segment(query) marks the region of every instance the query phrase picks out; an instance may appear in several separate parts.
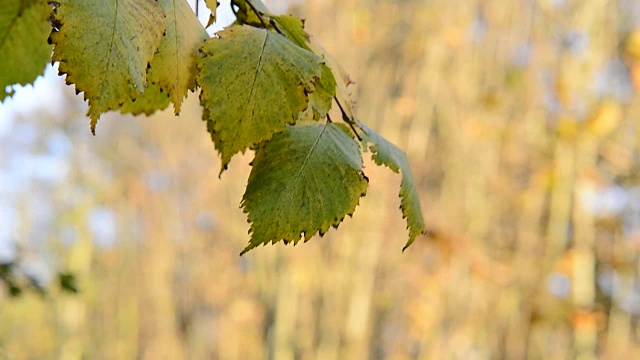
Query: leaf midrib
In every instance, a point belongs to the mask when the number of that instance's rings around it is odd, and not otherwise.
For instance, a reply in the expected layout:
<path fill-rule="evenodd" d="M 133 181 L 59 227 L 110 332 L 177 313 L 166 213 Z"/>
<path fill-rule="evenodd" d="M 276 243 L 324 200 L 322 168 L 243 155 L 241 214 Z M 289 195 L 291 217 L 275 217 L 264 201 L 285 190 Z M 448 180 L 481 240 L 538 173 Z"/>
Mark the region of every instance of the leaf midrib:
<path fill-rule="evenodd" d="M 114 40 L 116 31 L 118 16 L 119 4 L 119 0 L 115 0 L 116 4 L 115 9 L 115 13 L 111 37 L 109 44 L 109 55 L 107 58 L 107 63 L 105 67 L 101 77 L 102 81 L 100 81 L 100 90 L 97 94 L 102 94 L 105 83 L 104 79 L 105 79 L 111 65 L 111 61 L 114 45 Z"/>
<path fill-rule="evenodd" d="M 265 32 L 265 38 L 263 42 L 261 52 L 257 64 L 255 71 L 254 76 L 249 94 L 245 103 L 244 109 L 242 114 L 238 122 L 238 126 L 235 127 L 235 133 L 234 139 L 238 139 L 238 133 L 240 129 L 240 124 L 242 123 L 248 109 L 248 105 L 252 98 L 256 83 L 258 75 L 260 71 L 261 66 L 264 53 L 266 48 L 266 44 L 269 36 L 268 32 Z M 236 145 L 236 141 L 234 141 L 232 145 Z M 230 155 L 235 155 L 235 152 L 232 154 Z"/>
<path fill-rule="evenodd" d="M 302 177 L 302 174 L 307 165 L 309 161 L 311 156 L 315 150 L 326 129 L 328 125 L 324 125 L 320 133 L 314 142 L 310 149 L 297 174 L 295 179 L 291 185 L 287 187 L 287 193 L 284 201 L 283 201 L 278 209 L 279 213 L 284 205 L 288 203 L 290 198 L 293 193 L 292 189 L 296 188 L 297 184 Z"/>

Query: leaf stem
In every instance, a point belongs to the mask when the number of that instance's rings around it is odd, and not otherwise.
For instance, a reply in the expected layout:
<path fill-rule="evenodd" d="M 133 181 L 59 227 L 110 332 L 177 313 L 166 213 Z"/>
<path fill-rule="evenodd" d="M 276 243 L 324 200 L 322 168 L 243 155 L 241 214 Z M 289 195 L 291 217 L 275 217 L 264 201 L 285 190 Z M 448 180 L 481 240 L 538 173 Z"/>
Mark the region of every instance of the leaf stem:
<path fill-rule="evenodd" d="M 350 127 L 353 132 L 359 141 L 361 141 L 363 140 L 356 130 L 354 126 L 351 122 L 347 122 L 347 123 Z"/>
<path fill-rule="evenodd" d="M 288 38 L 284 32 L 280 28 L 277 24 L 276 21 L 271 18 L 270 19 L 269 21 L 270 23 L 278 33 Z M 288 39 L 291 40 L 293 39 Z"/>
<path fill-rule="evenodd" d="M 362 141 L 362 139 L 358 133 L 355 128 L 355 124 L 354 120 L 349 117 L 346 113 L 337 97 L 338 96 L 334 96 L 334 99 L 338 105 L 342 114 L 343 119 L 350 127 L 359 141 Z"/>

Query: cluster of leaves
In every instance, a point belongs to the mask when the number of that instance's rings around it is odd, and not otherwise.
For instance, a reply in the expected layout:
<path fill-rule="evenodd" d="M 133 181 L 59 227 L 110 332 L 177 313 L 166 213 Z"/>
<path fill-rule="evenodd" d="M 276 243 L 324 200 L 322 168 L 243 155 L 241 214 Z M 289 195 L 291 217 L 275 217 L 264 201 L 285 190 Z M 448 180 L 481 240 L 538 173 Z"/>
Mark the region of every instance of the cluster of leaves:
<path fill-rule="evenodd" d="M 135 114 L 149 114 L 173 104 L 176 115 L 188 92 L 199 88 L 204 120 L 222 160 L 221 175 L 235 154 L 251 149 L 256 152 L 242 205 L 250 223 L 251 240 L 243 253 L 261 244 L 280 241 L 296 243 L 339 225 L 346 215 L 351 215 L 367 190 L 368 180 L 363 171 L 362 151 L 371 151 L 374 161 L 402 174 L 400 194 L 402 212 L 409 230 L 408 246 L 425 231 L 418 194 L 405 153 L 356 119 L 348 89 L 350 80 L 336 60 L 306 33 L 303 21 L 294 16 L 274 16 L 260 0 L 232 0 L 232 8 L 238 20 L 210 38 L 185 0 L 62 0 L 46 3 L 42 0 L 9 0 L 8 9 L 0 17 L 0 86 L 29 83 L 41 73 L 53 47 L 51 61 L 59 63 L 59 72 L 89 103 L 89 115 L 93 132 L 102 113 L 112 110 Z M 334 122 L 329 114 L 334 103 L 341 109 L 341 122 Z M 209 23 L 215 21 L 216 0 L 206 0 L 213 13 Z"/>

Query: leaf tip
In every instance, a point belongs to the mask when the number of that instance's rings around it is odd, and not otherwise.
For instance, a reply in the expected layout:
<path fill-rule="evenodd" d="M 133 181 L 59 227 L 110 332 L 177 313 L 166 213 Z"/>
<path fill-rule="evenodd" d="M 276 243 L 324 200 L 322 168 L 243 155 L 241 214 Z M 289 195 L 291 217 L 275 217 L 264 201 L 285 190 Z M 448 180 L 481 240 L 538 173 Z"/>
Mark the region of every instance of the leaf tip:
<path fill-rule="evenodd" d="M 218 175 L 218 177 L 220 180 L 222 175 L 228 168 L 228 161 L 227 163 L 223 163 L 221 167 L 220 171 Z"/>
<path fill-rule="evenodd" d="M 96 118 L 91 118 L 90 126 L 90 130 L 93 136 L 97 135 L 96 134 L 96 127 L 98 119 Z"/>

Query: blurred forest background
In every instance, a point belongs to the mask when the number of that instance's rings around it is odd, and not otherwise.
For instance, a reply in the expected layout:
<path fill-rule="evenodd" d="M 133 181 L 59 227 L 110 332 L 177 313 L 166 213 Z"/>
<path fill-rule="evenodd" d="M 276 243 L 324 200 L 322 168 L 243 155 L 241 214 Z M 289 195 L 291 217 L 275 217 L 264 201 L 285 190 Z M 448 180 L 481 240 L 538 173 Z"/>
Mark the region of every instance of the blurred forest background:
<path fill-rule="evenodd" d="M 218 180 L 219 161 L 201 116 L 196 94 L 189 98 L 179 119 L 170 110 L 147 119 L 111 114 L 103 116 L 95 138 L 89 132 L 85 103 L 59 80 L 31 98 L 7 100 L 0 113 L 0 259 L 20 258 L 20 270 L 50 286 L 46 297 L 30 291 L 16 298 L 0 289 L 0 359 L 366 359 L 523 359 L 631 359 L 640 355 L 640 2 L 633 0 L 312 0 L 291 2 L 265 1 L 271 8 L 305 17 L 308 31 L 338 59 L 357 83 L 353 90 L 360 118 L 408 152 L 420 189 L 429 233 L 402 254 L 407 235 L 397 196 L 400 177 L 364 158 L 371 187 L 353 217 L 325 236 L 294 247 L 280 244 L 256 249 L 242 257 L 237 256 L 248 241 L 248 225 L 239 204 L 250 168 L 250 154 L 234 158 L 229 170 Z M 76 273 L 79 295 L 63 293 L 52 279 L 58 270 Z M 47 106 L 17 107 L 47 97 Z"/>

